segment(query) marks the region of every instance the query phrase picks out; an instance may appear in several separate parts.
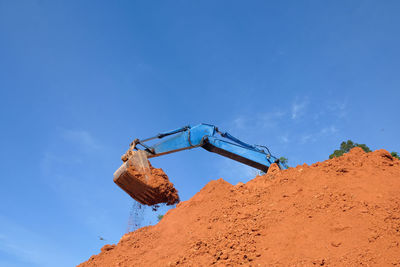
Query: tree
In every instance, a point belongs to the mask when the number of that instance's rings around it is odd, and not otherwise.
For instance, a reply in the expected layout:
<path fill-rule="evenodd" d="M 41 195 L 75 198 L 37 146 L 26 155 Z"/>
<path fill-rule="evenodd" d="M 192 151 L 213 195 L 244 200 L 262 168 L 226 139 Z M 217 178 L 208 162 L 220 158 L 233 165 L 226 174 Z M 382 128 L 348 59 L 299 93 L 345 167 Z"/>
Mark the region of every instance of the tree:
<path fill-rule="evenodd" d="M 279 159 L 279 163 L 285 168 L 287 168 L 285 169 L 289 168 L 288 164 L 286 163 L 288 163 L 288 159 L 284 157 L 280 157 Z"/>
<path fill-rule="evenodd" d="M 395 151 L 391 152 L 391 155 L 396 158 L 400 160 L 400 156 L 398 152 L 393 152 Z"/>
<path fill-rule="evenodd" d="M 162 219 L 164 215 L 161 215 L 161 214 L 157 216 L 158 222 L 162 220 L 160 219 Z"/>
<path fill-rule="evenodd" d="M 335 150 L 329 157 L 331 159 L 335 157 L 339 157 L 341 156 L 345 153 L 349 152 L 352 148 L 357 147 L 361 147 L 366 153 L 371 152 L 370 148 L 364 144 L 362 144 L 354 143 L 353 141 L 349 140 L 346 142 L 342 142 L 339 150 Z"/>

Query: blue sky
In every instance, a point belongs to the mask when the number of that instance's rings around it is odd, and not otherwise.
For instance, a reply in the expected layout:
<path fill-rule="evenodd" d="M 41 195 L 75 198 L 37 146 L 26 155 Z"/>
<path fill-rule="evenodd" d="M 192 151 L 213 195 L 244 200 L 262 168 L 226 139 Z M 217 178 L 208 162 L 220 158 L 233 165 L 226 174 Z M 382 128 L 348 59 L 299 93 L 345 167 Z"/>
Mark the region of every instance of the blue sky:
<path fill-rule="evenodd" d="M 132 200 L 112 182 L 112 174 L 120 165 L 120 157 L 134 137 L 142 138 L 189 124 L 212 123 L 247 142 L 266 145 L 278 156 L 286 156 L 291 166 L 325 160 L 342 141 L 349 139 L 376 149 L 384 148 L 390 151 L 399 151 L 400 49 L 400 1 L 95 1 L 0 1 L 0 146 L 1 177 L 0 182 L 0 266 L 71 266 L 87 259 L 106 243 L 117 242 L 126 229 Z M 165 170 L 175 184 L 183 200 L 187 200 L 211 180 L 222 177 L 233 184 L 247 181 L 257 173 L 253 169 L 200 149 L 154 158 L 152 164 Z M 144 224 L 154 223 L 157 214 L 146 210 Z M 102 235 L 107 241 L 98 240 Z"/>

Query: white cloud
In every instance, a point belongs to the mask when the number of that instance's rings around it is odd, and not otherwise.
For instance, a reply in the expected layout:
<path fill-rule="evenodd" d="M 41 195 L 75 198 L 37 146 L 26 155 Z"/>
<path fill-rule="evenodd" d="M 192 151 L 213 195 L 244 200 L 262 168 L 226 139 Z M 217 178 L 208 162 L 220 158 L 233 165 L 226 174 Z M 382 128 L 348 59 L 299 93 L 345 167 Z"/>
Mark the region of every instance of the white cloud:
<path fill-rule="evenodd" d="M 109 194 L 109 191 L 104 192 L 104 188 L 96 183 L 98 170 L 88 169 L 86 165 L 96 166 L 102 160 L 101 156 L 107 153 L 99 153 L 99 151 L 104 152 L 105 147 L 100 146 L 94 137 L 88 131 L 82 130 L 62 130 L 50 144 L 46 149 L 40 163 L 42 178 L 51 190 L 57 193 L 58 201 L 62 201 L 69 202 L 69 207 L 73 206 L 73 213 L 78 215 L 91 231 L 98 231 L 105 222 L 109 222 L 105 211 L 96 209 L 99 199 L 103 199 L 103 194 Z M 104 174 L 112 181 L 112 173 L 110 174 Z M 74 149 L 67 149 L 72 146 Z M 97 217 L 97 221 L 92 219 Z"/>
<path fill-rule="evenodd" d="M 300 141 L 301 144 L 304 144 L 312 140 L 315 140 L 315 138 L 313 134 L 305 134 L 301 136 Z"/>
<path fill-rule="evenodd" d="M 8 219 L 3 216 L 0 216 L 0 250 L 9 255 L 12 255 L 24 262 L 26 262 L 28 266 L 71 266 L 75 263 L 70 260 L 77 257 L 71 257 L 70 252 L 69 252 L 61 247 L 55 240 L 50 240 L 26 228 L 19 225 L 15 222 Z"/>
<path fill-rule="evenodd" d="M 319 138 L 334 134 L 338 132 L 338 130 L 334 125 L 330 125 L 332 126 L 325 127 L 316 132 L 312 133 L 303 134 L 300 138 L 300 143 L 303 144 L 307 143 L 308 142 L 314 142 L 318 140 Z"/>
<path fill-rule="evenodd" d="M 336 116 L 340 118 L 342 118 L 346 116 L 347 114 L 347 101 L 345 100 L 341 101 L 339 101 L 335 103 L 331 104 L 327 106 L 327 110 L 334 114 Z"/>
<path fill-rule="evenodd" d="M 296 100 L 292 105 L 291 110 L 291 117 L 292 119 L 296 119 L 302 115 L 303 115 L 304 111 L 308 104 L 308 101 L 306 100 L 304 100 L 300 102 Z"/>
<path fill-rule="evenodd" d="M 285 116 L 286 113 L 281 111 L 276 111 L 272 112 L 261 113 L 257 116 L 255 116 L 255 119 L 258 121 L 253 125 L 257 125 L 257 127 L 268 128 L 272 128 L 277 127 L 280 119 Z"/>
<path fill-rule="evenodd" d="M 67 140 L 71 142 L 80 146 L 83 150 L 87 151 L 94 150 L 98 150 L 101 146 L 96 142 L 94 138 L 88 131 L 84 130 L 64 130 L 62 133 L 62 137 Z"/>
<path fill-rule="evenodd" d="M 279 125 L 279 121 L 287 114 L 282 111 L 272 111 L 270 112 L 263 112 L 251 115 L 245 116 L 246 115 L 241 115 L 235 118 L 232 123 L 232 127 L 237 130 L 241 131 L 246 129 L 246 132 L 253 131 L 256 129 L 268 129 L 275 128 Z"/>
<path fill-rule="evenodd" d="M 235 128 L 241 129 L 245 128 L 247 120 L 246 120 L 244 116 L 240 116 L 238 117 L 233 120 L 233 124 Z"/>
<path fill-rule="evenodd" d="M 320 133 L 323 135 L 328 135 L 333 134 L 339 131 L 338 130 L 334 125 L 331 125 L 331 126 L 323 128 L 324 129 L 321 129 Z"/>
<path fill-rule="evenodd" d="M 285 135 L 281 135 L 279 138 L 281 142 L 286 144 L 290 142 L 290 140 L 287 134 Z"/>

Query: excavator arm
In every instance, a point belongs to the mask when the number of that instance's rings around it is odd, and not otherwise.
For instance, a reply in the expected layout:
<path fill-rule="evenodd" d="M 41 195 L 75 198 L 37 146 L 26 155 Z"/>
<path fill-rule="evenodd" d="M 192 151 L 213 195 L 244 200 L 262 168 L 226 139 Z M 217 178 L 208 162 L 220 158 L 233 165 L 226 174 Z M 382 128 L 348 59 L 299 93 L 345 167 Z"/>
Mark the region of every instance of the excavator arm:
<path fill-rule="evenodd" d="M 269 167 L 272 163 L 276 163 L 281 167 L 277 158 L 272 156 L 268 148 L 264 146 L 252 145 L 246 143 L 234 137 L 226 132 L 220 132 L 216 126 L 208 124 L 200 124 L 192 127 L 187 126 L 171 131 L 157 134 L 156 136 L 140 140 L 136 139 L 132 142 L 129 149 L 121 158 L 125 162 L 114 174 L 114 182 L 116 183 L 133 198 L 144 204 L 149 204 L 154 203 L 156 193 L 146 183 L 152 174 L 148 159 L 184 150 L 200 147 L 258 169 L 266 173 Z M 148 145 L 150 141 L 160 139 L 161 141 L 152 145 Z M 128 171 L 134 167 L 134 172 Z"/>
<path fill-rule="evenodd" d="M 187 126 L 168 132 L 159 134 L 153 137 L 142 140 L 136 139 L 131 145 L 131 150 L 140 150 L 139 146 L 141 146 L 146 153 L 148 158 L 151 158 L 184 150 L 201 147 L 207 150 L 221 155 L 258 169 L 266 173 L 271 163 L 279 163 L 278 159 L 270 154 L 269 150 L 264 146 L 257 146 L 248 144 L 234 137 L 226 132 L 222 133 L 216 126 L 208 124 L 200 124 L 193 127 Z M 162 139 L 169 136 L 170 137 L 152 146 L 147 145 L 146 142 L 155 139 Z M 126 159 L 129 157 L 129 150 L 126 155 L 122 157 Z"/>

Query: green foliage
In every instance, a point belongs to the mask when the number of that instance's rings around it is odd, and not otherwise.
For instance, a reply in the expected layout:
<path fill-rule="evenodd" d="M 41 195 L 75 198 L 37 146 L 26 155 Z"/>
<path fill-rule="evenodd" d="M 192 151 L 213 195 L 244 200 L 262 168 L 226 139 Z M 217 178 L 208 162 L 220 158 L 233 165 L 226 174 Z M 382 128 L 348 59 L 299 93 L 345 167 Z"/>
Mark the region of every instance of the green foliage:
<path fill-rule="evenodd" d="M 287 168 L 285 169 L 289 168 L 288 164 L 286 163 L 288 163 L 288 159 L 284 157 L 280 157 L 279 160 L 280 164 L 285 168 Z"/>
<path fill-rule="evenodd" d="M 329 157 L 331 159 L 335 157 L 339 157 L 343 155 L 345 153 L 349 152 L 352 148 L 357 147 L 361 147 L 366 153 L 371 152 L 370 148 L 364 144 L 362 144 L 354 143 L 353 141 L 349 140 L 346 142 L 342 142 L 339 150 L 335 150 Z"/>
<path fill-rule="evenodd" d="M 400 156 L 398 152 L 393 152 L 395 151 L 391 152 L 391 155 L 396 158 L 400 160 Z"/>
<path fill-rule="evenodd" d="M 158 222 L 162 220 L 160 219 L 162 219 L 164 215 L 161 215 L 161 214 L 157 216 Z"/>

